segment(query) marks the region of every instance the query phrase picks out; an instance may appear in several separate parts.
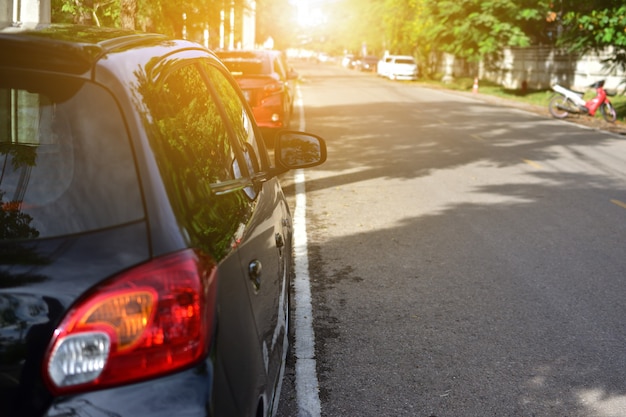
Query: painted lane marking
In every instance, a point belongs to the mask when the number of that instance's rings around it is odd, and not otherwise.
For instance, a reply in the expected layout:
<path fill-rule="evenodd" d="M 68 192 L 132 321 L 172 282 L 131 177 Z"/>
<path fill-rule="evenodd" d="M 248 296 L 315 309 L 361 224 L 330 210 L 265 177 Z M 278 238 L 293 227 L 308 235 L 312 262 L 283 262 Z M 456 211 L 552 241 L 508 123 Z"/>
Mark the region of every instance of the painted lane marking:
<path fill-rule="evenodd" d="M 313 321 L 306 228 L 306 193 L 305 178 L 303 170 L 296 170 L 295 176 L 296 200 L 294 214 L 294 257 L 295 278 L 294 282 L 295 296 L 295 322 L 296 392 L 299 417 L 321 417 L 321 408 L 319 396 L 319 386 L 316 369 L 315 348 L 315 340 L 313 328 Z M 305 127 L 304 109 L 300 91 L 298 86 L 296 104 L 300 114 L 300 123 L 299 130 L 304 131 Z"/>
<path fill-rule="evenodd" d="M 609 200 L 614 204 L 626 209 L 626 203 L 623 202 L 619 200 L 613 199 Z"/>
<path fill-rule="evenodd" d="M 538 169 L 542 169 L 544 167 L 538 163 L 531 160 L 523 159 L 522 160 L 522 161 L 531 166 Z"/>

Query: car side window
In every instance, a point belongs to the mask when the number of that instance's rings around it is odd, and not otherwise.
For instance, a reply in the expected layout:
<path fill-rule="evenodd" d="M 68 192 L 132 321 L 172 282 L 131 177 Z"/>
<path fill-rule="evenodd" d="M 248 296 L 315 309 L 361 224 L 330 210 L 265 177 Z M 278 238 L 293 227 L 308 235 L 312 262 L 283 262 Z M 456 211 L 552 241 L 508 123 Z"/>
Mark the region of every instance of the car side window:
<path fill-rule="evenodd" d="M 171 201 L 178 219 L 186 230 L 192 245 L 207 250 L 219 259 L 228 252 L 241 225 L 247 222 L 252 210 L 249 200 L 242 194 L 246 192 L 233 169 L 236 160 L 236 153 L 221 104 L 208 86 L 198 61 L 181 65 L 172 60 L 174 68 L 168 67 L 166 63 L 159 67 L 165 72 L 155 85 L 149 82 L 142 93 L 144 101 L 150 112 L 144 123 L 151 128 L 150 140 Z"/>
<path fill-rule="evenodd" d="M 171 72 L 159 83 L 157 95 L 150 105 L 157 133 L 161 140 L 159 146 L 163 148 L 163 155 L 168 157 L 158 161 L 161 163 L 174 165 L 176 169 L 172 170 L 183 177 L 181 183 L 202 181 L 207 184 L 231 180 L 232 176 L 230 169 L 235 154 L 228 137 L 227 131 L 219 109 L 195 65 L 185 65 Z"/>
<path fill-rule="evenodd" d="M 278 56 L 273 58 L 273 65 L 281 80 L 286 80 L 287 78 L 287 67 L 283 65 L 283 63 L 279 58 Z"/>
<path fill-rule="evenodd" d="M 247 110 L 242 99 L 237 92 L 237 87 L 217 68 L 207 64 L 205 68 L 211 83 L 214 87 L 224 106 L 226 112 L 226 116 L 231 124 L 235 138 L 243 151 L 249 175 L 252 176 L 266 169 L 267 165 L 267 153 L 260 143 L 255 131 L 252 116 Z"/>

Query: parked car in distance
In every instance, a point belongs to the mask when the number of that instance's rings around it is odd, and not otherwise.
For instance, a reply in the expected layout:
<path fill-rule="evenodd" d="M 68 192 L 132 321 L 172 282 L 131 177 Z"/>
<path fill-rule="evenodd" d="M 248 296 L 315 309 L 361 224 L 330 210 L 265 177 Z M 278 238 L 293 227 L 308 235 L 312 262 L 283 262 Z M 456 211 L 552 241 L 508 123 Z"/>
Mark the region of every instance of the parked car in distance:
<path fill-rule="evenodd" d="M 396 55 L 389 55 L 384 57 L 379 61 L 377 69 L 377 75 L 388 78 L 392 80 L 416 80 L 418 75 L 418 69 L 416 61 L 412 56 Z"/>
<path fill-rule="evenodd" d="M 361 71 L 365 71 L 376 72 L 379 60 L 378 56 L 368 55 L 359 58 L 356 62 L 356 68 Z"/>
<path fill-rule="evenodd" d="M 0 417 L 114 416 L 119 417 L 178 416 L 245 417 L 270 416 L 277 408 L 288 343 L 290 273 L 292 269 L 292 216 L 277 177 L 286 170 L 320 165 L 327 157 L 324 140 L 308 133 L 284 130 L 277 134 L 273 162 L 262 140 L 250 108 L 232 75 L 214 53 L 193 42 L 116 29 L 53 25 L 31 30 L 0 29 L 0 155 L 4 161 L 0 181 Z"/>
<path fill-rule="evenodd" d="M 273 130 L 289 128 L 292 114 L 295 96 L 295 82 L 299 75 L 288 65 L 285 55 L 281 51 L 271 50 L 228 50 L 226 51 L 216 51 L 216 53 L 236 79 L 252 109 L 257 123 L 260 127 Z"/>
<path fill-rule="evenodd" d="M 342 58 L 341 65 L 344 67 L 349 69 L 353 69 L 355 64 L 356 59 L 354 55 L 352 54 L 347 54 Z"/>

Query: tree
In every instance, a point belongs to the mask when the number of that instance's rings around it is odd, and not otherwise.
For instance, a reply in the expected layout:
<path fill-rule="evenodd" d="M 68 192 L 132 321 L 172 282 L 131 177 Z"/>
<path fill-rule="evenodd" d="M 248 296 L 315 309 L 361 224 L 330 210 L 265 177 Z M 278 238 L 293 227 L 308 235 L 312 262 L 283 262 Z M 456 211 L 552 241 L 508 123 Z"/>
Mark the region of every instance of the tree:
<path fill-rule="evenodd" d="M 121 0 L 121 7 L 120 14 L 121 26 L 122 28 L 134 30 L 136 24 L 137 0 Z"/>
<path fill-rule="evenodd" d="M 285 49 L 292 46 L 297 37 L 297 30 L 294 29 L 296 19 L 293 5 L 287 0 L 257 0 L 256 21 L 256 30 L 255 37 L 258 43 L 262 43 L 266 41 L 270 38 L 274 40 L 274 47 L 277 49 Z"/>
<path fill-rule="evenodd" d="M 545 37 L 546 17 L 549 11 L 549 0 L 448 0 L 439 2 L 424 1 L 423 3 L 427 10 L 425 13 L 433 23 L 426 28 L 427 33 L 425 37 L 435 45 L 438 50 L 451 53 L 458 57 L 464 58 L 470 62 L 478 62 L 500 51 L 505 47 L 523 47 L 542 41 Z"/>
<path fill-rule="evenodd" d="M 568 48 L 572 51 L 583 53 L 591 51 L 610 51 L 610 55 L 605 61 L 609 68 L 626 70 L 626 6 L 622 1 L 606 0 L 593 0 L 585 2 L 568 0 L 560 2 L 557 10 L 560 21 L 562 32 L 557 44 Z"/>
<path fill-rule="evenodd" d="M 119 0 L 51 0 L 52 22 L 59 22 L 84 24 L 102 26 L 113 26 L 115 22 L 119 19 L 120 10 L 117 4 Z"/>
<path fill-rule="evenodd" d="M 415 56 L 420 62 L 425 63 L 436 53 L 447 52 L 471 62 L 483 61 L 508 46 L 528 46 L 532 44 L 549 42 L 548 21 L 549 0 L 337 0 L 326 4 L 329 20 L 326 30 L 326 38 L 339 45 L 347 52 L 358 54 L 363 43 L 378 53 L 406 54 Z"/>
<path fill-rule="evenodd" d="M 386 50 L 393 54 L 404 54 L 411 55 L 415 54 L 419 45 L 422 44 L 419 40 L 423 39 L 424 32 L 421 23 L 424 22 L 421 12 L 423 2 L 419 0 L 400 1 L 396 0 L 385 0 L 384 7 L 381 11 L 383 17 L 382 21 L 385 27 L 384 34 L 384 45 Z"/>

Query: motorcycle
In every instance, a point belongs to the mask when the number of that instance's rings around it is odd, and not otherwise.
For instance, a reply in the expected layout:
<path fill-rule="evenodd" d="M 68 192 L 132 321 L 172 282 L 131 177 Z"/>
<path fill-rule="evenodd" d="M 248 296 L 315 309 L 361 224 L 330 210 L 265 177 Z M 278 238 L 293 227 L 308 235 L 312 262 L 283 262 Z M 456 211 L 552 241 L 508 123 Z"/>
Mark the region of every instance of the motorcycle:
<path fill-rule="evenodd" d="M 608 97 L 616 94 L 607 92 L 604 88 L 605 80 L 600 80 L 587 87 L 596 89 L 596 95 L 591 99 L 587 101 L 583 100 L 584 92 L 575 91 L 556 84 L 552 88 L 557 94 L 549 101 L 549 111 L 552 116 L 559 119 L 564 119 L 570 114 L 580 114 L 594 116 L 599 108 L 604 119 L 608 122 L 615 122 L 617 116 L 614 108 Z"/>

